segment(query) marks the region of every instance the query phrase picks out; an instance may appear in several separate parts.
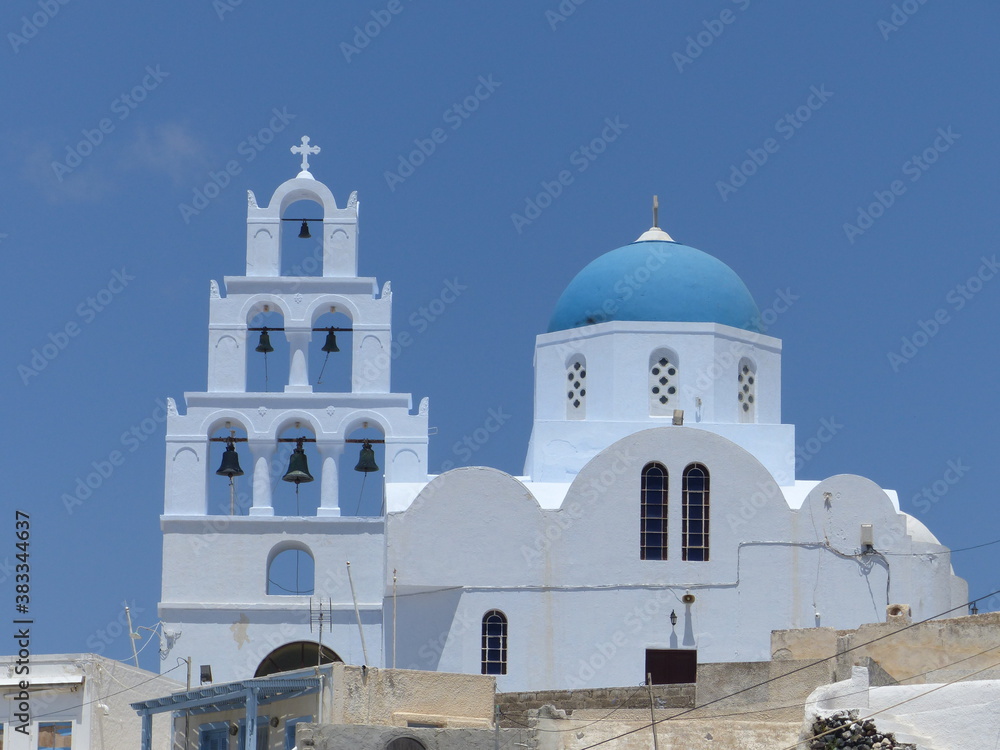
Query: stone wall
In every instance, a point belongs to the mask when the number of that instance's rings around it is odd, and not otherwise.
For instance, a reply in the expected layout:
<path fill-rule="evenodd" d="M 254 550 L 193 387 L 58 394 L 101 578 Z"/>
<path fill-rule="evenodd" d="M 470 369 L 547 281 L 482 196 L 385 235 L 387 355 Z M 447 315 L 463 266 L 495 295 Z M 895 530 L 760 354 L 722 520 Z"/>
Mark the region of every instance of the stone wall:
<path fill-rule="evenodd" d="M 414 727 L 400 727 L 318 724 L 301 724 L 296 726 L 296 747 L 300 750 L 357 750 L 363 748 L 374 750 L 382 750 L 393 740 L 399 738 L 413 738 L 422 743 L 427 750 L 494 750 L 496 738 L 494 730 L 470 729 L 434 729 Z M 501 730 L 500 739 L 501 749 L 509 744 L 506 730 Z"/>
<path fill-rule="evenodd" d="M 913 683 L 946 682 L 993 666 L 996 662 L 995 653 L 985 653 L 1000 641 L 1000 612 L 926 621 L 905 629 L 900 623 L 889 622 L 864 625 L 856 630 L 836 630 L 826 627 L 772 632 L 772 656 L 775 660 L 828 658 L 835 663 L 838 679 L 846 679 L 853 665 L 867 665 L 865 659 L 872 659 L 895 680 Z M 1000 679 L 1000 668 L 976 674 L 976 679 Z"/>
<path fill-rule="evenodd" d="M 493 724 L 495 680 L 492 676 L 404 670 L 366 668 L 341 663 L 332 666 L 333 694 L 330 721 L 336 724 L 358 724 L 406 726 L 410 723 L 446 727 L 490 728 Z"/>
<path fill-rule="evenodd" d="M 636 709 L 648 711 L 650 706 L 648 688 L 641 686 L 626 687 L 541 691 L 497 694 L 497 702 L 501 715 L 501 726 L 522 726 L 530 723 L 529 712 L 535 712 L 543 706 L 551 706 L 557 711 L 564 711 L 570 714 L 574 711 L 593 709 Z M 686 709 L 695 707 L 696 689 L 695 684 L 653 685 L 653 700 L 655 709 Z"/>

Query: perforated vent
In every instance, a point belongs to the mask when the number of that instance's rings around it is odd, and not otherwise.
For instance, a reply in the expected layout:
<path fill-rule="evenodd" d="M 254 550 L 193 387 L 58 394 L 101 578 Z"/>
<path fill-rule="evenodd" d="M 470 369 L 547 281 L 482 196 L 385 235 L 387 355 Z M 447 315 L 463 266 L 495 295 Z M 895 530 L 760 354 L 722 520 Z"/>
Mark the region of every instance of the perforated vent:
<path fill-rule="evenodd" d="M 753 363 L 745 358 L 740 361 L 738 377 L 738 398 L 740 422 L 754 422 L 756 406 L 756 372 Z"/>
<path fill-rule="evenodd" d="M 586 384 L 587 373 L 585 361 L 581 356 L 573 360 L 567 368 L 567 414 L 568 418 L 582 419 L 585 415 L 586 397 L 587 393 Z"/>
<path fill-rule="evenodd" d="M 671 415 L 677 401 L 678 387 L 678 369 L 675 358 L 671 353 L 664 351 L 655 352 L 651 360 L 649 374 L 649 393 L 650 413 L 657 415 Z"/>

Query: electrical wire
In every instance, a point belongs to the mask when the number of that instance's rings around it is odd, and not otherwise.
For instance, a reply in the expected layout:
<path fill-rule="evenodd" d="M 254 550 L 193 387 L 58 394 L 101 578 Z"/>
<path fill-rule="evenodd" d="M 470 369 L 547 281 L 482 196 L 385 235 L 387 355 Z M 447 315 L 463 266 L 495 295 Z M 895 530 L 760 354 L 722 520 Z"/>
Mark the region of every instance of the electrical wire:
<path fill-rule="evenodd" d="M 608 719 L 614 713 L 625 708 L 625 706 L 622 705 L 614 707 L 608 714 L 600 718 L 589 721 L 589 723 L 577 726 L 567 729 L 553 729 L 533 728 L 518 721 L 500 709 L 499 713 L 513 723 L 525 728 L 534 729 L 541 732 L 556 732 L 577 731 Z M 639 692 L 648 686 L 642 684 L 623 700 L 622 703 L 626 703 Z"/>
<path fill-rule="evenodd" d="M 915 556 L 933 556 L 951 554 L 973 550 L 997 544 L 1000 544 L 1000 539 L 963 548 L 949 550 L 945 550 L 940 552 L 924 552 L 902 553 L 882 553 L 883 555 L 917 557 Z"/>
<path fill-rule="evenodd" d="M 700 715 L 683 718 L 679 715 L 675 717 L 668 717 L 669 721 L 675 718 L 690 721 L 700 721 L 753 715 L 791 709 L 802 709 L 811 704 L 810 700 L 798 703 L 788 704 L 780 706 L 770 706 L 765 708 L 721 714 Z M 976 658 L 995 650 L 1000 649 L 1000 643 L 998 645 L 929 670 L 911 675 L 897 680 L 897 684 L 928 675 L 934 672 L 950 668 L 965 661 Z M 587 724 L 563 729 L 544 729 L 523 724 L 506 714 L 501 709 L 501 714 L 519 726 L 542 732 L 574 732 L 596 723 L 607 720 L 610 715 L 624 707 L 618 706 L 605 716 L 591 721 Z M 867 693 L 869 688 L 854 692 L 838 694 L 838 698 L 848 697 Z M 643 685 L 625 699 L 629 700 L 640 690 L 647 686 Z"/>
<path fill-rule="evenodd" d="M 910 624 L 861 644 L 856 645 L 832 655 L 795 669 L 788 672 L 709 701 L 701 706 L 684 711 L 674 716 L 658 720 L 637 728 L 583 747 L 578 750 L 587 750 L 638 732 L 650 729 L 657 724 L 675 720 L 682 716 L 749 691 L 775 682 L 807 669 L 812 668 L 830 660 L 906 631 L 912 628 L 942 617 L 957 610 L 970 607 L 971 601 L 944 611 L 920 621 Z M 1000 594 L 999 589 L 978 598 L 986 598 Z M 976 674 L 984 670 L 979 670 Z"/>
<path fill-rule="evenodd" d="M 968 678 L 997 667 L 1000 666 L 1000 661 L 972 673 L 938 685 L 924 692 L 901 701 L 869 714 L 863 717 L 859 717 L 858 721 L 864 721 L 910 702 L 926 696 L 932 693 L 950 686 Z M 795 750 L 801 747 L 803 743 L 807 743 L 836 731 L 840 731 L 844 728 L 841 726 L 829 729 L 819 734 L 801 740 L 792 745 L 781 750 Z"/>
<path fill-rule="evenodd" d="M 72 711 L 95 703 L 99 703 L 107 699 L 121 694 L 165 676 L 175 670 L 181 667 L 181 663 L 163 672 L 153 676 L 129 688 L 105 695 L 69 708 L 65 708 L 47 713 L 39 714 L 34 714 L 32 718 L 42 718 L 59 714 L 64 714 L 68 711 Z"/>

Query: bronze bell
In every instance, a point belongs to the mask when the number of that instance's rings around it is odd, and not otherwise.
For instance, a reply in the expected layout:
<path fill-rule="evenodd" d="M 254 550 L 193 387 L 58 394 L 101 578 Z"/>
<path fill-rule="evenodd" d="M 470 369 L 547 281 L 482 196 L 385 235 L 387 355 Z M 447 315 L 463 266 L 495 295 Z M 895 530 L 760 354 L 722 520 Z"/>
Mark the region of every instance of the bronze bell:
<path fill-rule="evenodd" d="M 361 449 L 358 464 L 354 467 L 356 471 L 366 473 L 374 472 L 380 470 L 375 460 L 375 454 L 370 442 L 365 441 Z"/>
<path fill-rule="evenodd" d="M 309 473 L 307 462 L 307 458 L 300 441 L 291 455 L 287 472 L 282 478 L 284 481 L 293 482 L 297 485 L 303 482 L 310 482 L 314 481 L 314 477 Z"/>
<path fill-rule="evenodd" d="M 260 333 L 259 343 L 255 349 L 256 352 L 269 353 L 275 351 L 271 345 L 266 326 Z"/>
<path fill-rule="evenodd" d="M 333 330 L 330 330 L 327 335 L 324 345 L 321 351 L 328 353 L 333 353 L 341 351 L 337 345 L 335 333 Z"/>
<path fill-rule="evenodd" d="M 244 475 L 244 472 L 239 465 L 238 454 L 232 441 L 228 441 L 226 449 L 223 455 L 220 467 L 216 473 L 219 475 L 231 478 Z"/>
<path fill-rule="evenodd" d="M 298 238 L 306 239 L 311 238 L 307 221 L 303 218 Z"/>

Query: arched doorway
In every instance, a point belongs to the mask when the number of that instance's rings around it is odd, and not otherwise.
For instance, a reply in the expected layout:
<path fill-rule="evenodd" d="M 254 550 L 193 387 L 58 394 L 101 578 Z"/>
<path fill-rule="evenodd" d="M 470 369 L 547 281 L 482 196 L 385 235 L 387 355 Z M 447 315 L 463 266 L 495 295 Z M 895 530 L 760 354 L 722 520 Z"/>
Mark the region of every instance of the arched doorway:
<path fill-rule="evenodd" d="M 322 655 L 320 659 L 320 647 L 318 643 L 306 641 L 299 641 L 286 644 L 277 648 L 262 660 L 255 673 L 255 677 L 267 676 L 272 674 L 317 666 L 318 661 L 323 664 L 335 663 L 343 661 L 337 653 L 325 646 L 322 647 Z"/>

